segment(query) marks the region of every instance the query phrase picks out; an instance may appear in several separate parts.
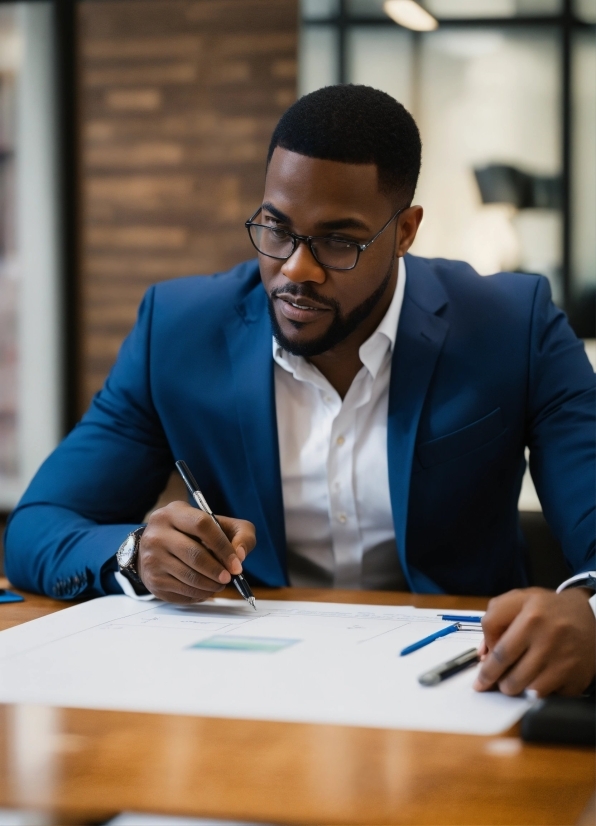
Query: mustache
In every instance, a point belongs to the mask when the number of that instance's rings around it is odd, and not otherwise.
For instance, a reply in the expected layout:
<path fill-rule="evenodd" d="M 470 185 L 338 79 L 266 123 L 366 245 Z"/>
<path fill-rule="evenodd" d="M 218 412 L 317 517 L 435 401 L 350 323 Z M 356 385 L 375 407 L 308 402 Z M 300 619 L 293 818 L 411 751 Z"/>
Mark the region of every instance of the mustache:
<path fill-rule="evenodd" d="M 268 297 L 272 300 L 280 295 L 290 295 L 296 298 L 306 298 L 325 306 L 339 313 L 340 307 L 337 301 L 320 295 L 307 283 L 299 284 L 290 282 L 285 285 L 280 287 L 274 288 Z"/>

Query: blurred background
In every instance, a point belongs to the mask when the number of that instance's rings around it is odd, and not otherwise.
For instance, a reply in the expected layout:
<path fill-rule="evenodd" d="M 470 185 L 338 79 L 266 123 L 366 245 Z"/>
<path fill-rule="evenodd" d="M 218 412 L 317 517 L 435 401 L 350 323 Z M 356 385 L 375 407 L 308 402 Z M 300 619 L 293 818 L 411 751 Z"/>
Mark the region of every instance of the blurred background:
<path fill-rule="evenodd" d="M 0 523 L 10 511 L 41 461 L 78 419 L 105 378 L 134 319 L 142 294 L 156 280 L 225 269 L 253 254 L 242 223 L 261 201 L 267 143 L 277 120 L 297 96 L 336 82 L 364 83 L 387 91 L 412 111 L 423 136 L 423 168 L 415 200 L 426 208 L 414 254 L 466 259 L 483 275 L 506 269 L 547 275 L 554 295 L 594 359 L 596 272 L 596 0 L 341 0 L 47 0 L 0 2 Z M 526 480 L 520 506 L 531 515 L 541 510 L 530 482 Z"/>

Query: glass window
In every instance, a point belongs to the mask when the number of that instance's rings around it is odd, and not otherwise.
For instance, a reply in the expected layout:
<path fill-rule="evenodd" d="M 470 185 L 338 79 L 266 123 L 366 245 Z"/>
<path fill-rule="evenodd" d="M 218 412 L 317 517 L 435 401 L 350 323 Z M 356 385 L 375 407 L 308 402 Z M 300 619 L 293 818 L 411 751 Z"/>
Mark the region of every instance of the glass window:
<path fill-rule="evenodd" d="M 596 161 L 596 43 L 591 33 L 577 33 L 574 42 L 572 69 L 573 87 L 573 119 L 572 170 L 572 253 L 573 267 L 572 300 L 585 299 L 584 313 L 592 318 L 578 319 L 578 327 L 587 329 L 584 335 L 594 335 L 588 331 L 594 322 L 594 296 L 596 288 Z"/>
<path fill-rule="evenodd" d="M 7 3 L 0 6 L 0 509 L 10 509 L 16 502 L 33 473 L 59 439 L 61 430 L 60 392 L 61 384 L 60 368 L 58 239 L 55 155 L 54 91 L 52 79 L 52 4 L 48 2 Z"/>
<path fill-rule="evenodd" d="M 561 0 L 425 0 L 424 4 L 425 8 L 438 18 L 460 18 L 505 17 L 547 15 L 555 15 L 561 12 L 562 8 Z"/>
<path fill-rule="evenodd" d="M 13 6 L 0 7 L 0 476 L 5 479 L 13 479 L 17 473 L 17 329 L 18 284 L 15 227 L 16 214 L 15 195 L 15 134 L 16 130 L 15 85 L 20 45 Z"/>
<path fill-rule="evenodd" d="M 334 27 L 323 25 L 301 27 L 299 47 L 299 64 L 298 91 L 301 96 L 324 86 L 339 83 L 337 54 L 338 44 L 338 33 Z"/>
<path fill-rule="evenodd" d="M 596 43 L 593 24 L 596 20 L 596 0 L 572 0 L 573 18 L 565 18 L 563 0 L 424 0 L 423 5 L 440 20 L 451 20 L 434 32 L 414 33 L 395 25 L 383 11 L 384 0 L 344 0 L 340 7 L 349 18 L 325 24 L 329 30 L 309 50 L 317 64 L 312 67 L 301 66 L 302 92 L 333 82 L 357 82 L 383 89 L 403 103 L 419 122 L 423 139 L 423 165 L 416 199 L 425 206 L 425 216 L 414 250 L 419 254 L 468 259 L 482 274 L 504 269 L 544 273 L 550 280 L 555 300 L 566 309 L 577 332 L 584 337 L 594 336 L 596 281 L 596 152 Z M 564 72 L 563 48 L 566 42 L 564 26 L 572 25 L 571 73 Z M 571 99 L 572 123 L 562 125 L 563 101 Z M 520 24 L 520 16 L 543 19 Z M 304 29 L 324 28 L 305 22 Z M 563 248 L 572 254 L 564 261 Z M 570 134 L 571 146 L 562 147 Z M 569 210 L 563 222 L 562 208 Z"/>
<path fill-rule="evenodd" d="M 351 16 L 358 17 L 386 17 L 386 14 L 383 9 L 384 0 L 347 0 L 346 6 L 347 13 Z"/>
<path fill-rule="evenodd" d="M 339 12 L 339 0 L 301 0 L 300 4 L 302 20 L 317 20 L 326 19 L 335 15 Z"/>
<path fill-rule="evenodd" d="M 408 109 L 412 106 L 413 34 L 396 26 L 379 29 L 366 26 L 355 26 L 350 28 L 348 35 L 348 81 L 368 85 L 383 90 L 397 99 Z"/>
<path fill-rule="evenodd" d="M 416 200 L 425 207 L 425 217 L 412 252 L 425 256 L 441 256 L 469 261 L 483 275 L 503 269 L 539 272 L 550 278 L 556 298 L 561 299 L 561 216 L 558 208 L 560 180 L 560 98 L 558 42 L 555 31 L 491 29 L 447 29 L 413 39 L 407 32 L 355 28 L 349 40 L 350 80 L 385 89 L 411 110 L 420 127 L 423 140 L 423 164 Z M 503 188 L 515 184 L 514 194 Z"/>
<path fill-rule="evenodd" d="M 557 15 L 562 11 L 562 0 L 425 0 L 421 4 L 438 19 L 465 18 L 482 18 L 486 17 L 495 18 L 501 17 Z M 347 11 L 350 16 L 359 17 L 385 17 L 383 9 L 384 0 L 347 0 Z M 578 0 L 587 4 L 595 0 Z"/>
<path fill-rule="evenodd" d="M 588 23 L 596 23 L 596 0 L 575 0 L 574 5 L 574 11 L 578 18 Z"/>

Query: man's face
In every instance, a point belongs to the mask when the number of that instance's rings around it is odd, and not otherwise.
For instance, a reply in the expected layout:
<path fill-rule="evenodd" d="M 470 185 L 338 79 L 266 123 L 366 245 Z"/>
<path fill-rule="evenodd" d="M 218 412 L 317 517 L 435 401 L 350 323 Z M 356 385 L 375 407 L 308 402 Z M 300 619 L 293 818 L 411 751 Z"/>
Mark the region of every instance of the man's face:
<path fill-rule="evenodd" d="M 261 277 L 270 301 L 270 311 L 275 334 L 284 348 L 306 357 L 319 355 L 351 336 L 370 318 L 381 304 L 384 313 L 392 296 L 397 270 L 396 245 L 396 221 L 360 257 L 355 268 L 347 271 L 327 270 L 315 260 L 306 244 L 300 242 L 290 258 L 282 261 L 259 254 Z M 379 191 L 376 165 L 357 165 L 311 158 L 277 147 L 274 152 L 267 173 L 262 211 L 255 220 L 259 223 L 283 228 L 300 235 L 336 237 L 366 243 L 379 231 L 396 210 L 394 203 Z"/>

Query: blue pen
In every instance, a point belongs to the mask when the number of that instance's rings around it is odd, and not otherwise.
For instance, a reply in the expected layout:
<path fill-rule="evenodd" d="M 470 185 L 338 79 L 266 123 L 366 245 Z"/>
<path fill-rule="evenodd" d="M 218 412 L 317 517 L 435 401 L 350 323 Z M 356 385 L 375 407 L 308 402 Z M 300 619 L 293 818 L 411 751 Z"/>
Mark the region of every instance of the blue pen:
<path fill-rule="evenodd" d="M 459 622 L 481 623 L 483 617 L 477 616 L 453 615 L 448 614 L 446 615 L 438 615 L 443 621 Z"/>
<path fill-rule="evenodd" d="M 433 641 L 437 639 L 455 632 L 459 630 L 459 623 L 455 623 L 426 637 L 408 646 L 401 650 L 400 656 L 404 656 L 413 652 L 429 644 Z"/>

